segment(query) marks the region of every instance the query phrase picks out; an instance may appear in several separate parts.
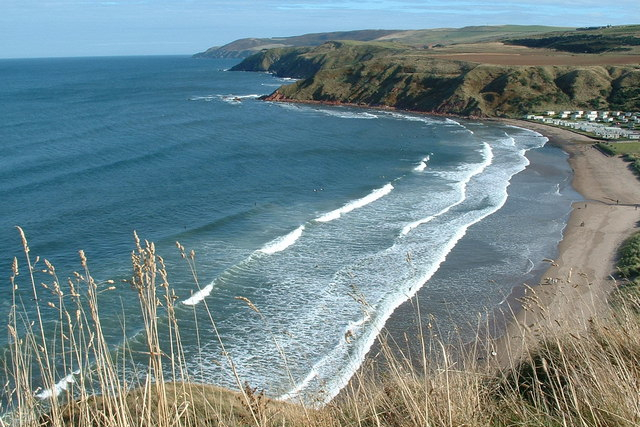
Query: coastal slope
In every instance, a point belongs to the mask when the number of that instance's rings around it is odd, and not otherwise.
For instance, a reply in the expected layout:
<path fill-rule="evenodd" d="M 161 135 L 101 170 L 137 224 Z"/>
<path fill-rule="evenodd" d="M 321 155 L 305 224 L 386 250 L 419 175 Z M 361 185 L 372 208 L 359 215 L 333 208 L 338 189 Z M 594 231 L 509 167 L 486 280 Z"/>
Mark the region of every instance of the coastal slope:
<path fill-rule="evenodd" d="M 613 109 L 631 111 L 640 109 L 640 55 L 632 53 L 606 55 L 574 54 L 520 46 L 486 43 L 437 49 L 413 48 L 393 43 L 373 42 L 333 41 L 314 47 L 269 49 L 250 57 L 231 69 L 238 71 L 265 71 L 281 76 L 301 79 L 293 84 L 282 86 L 266 98 L 273 101 L 314 102 L 345 104 L 373 107 L 385 107 L 440 114 L 451 114 L 474 117 L 520 117 L 532 111 Z"/>
<path fill-rule="evenodd" d="M 333 40 L 374 41 L 398 42 L 405 45 L 419 47 L 433 45 L 447 45 L 455 43 L 463 43 L 502 40 L 500 39 L 531 37 L 564 30 L 570 31 L 574 28 L 541 26 L 506 25 L 498 26 L 474 26 L 459 28 L 445 28 L 414 30 L 362 30 L 315 33 L 286 37 L 256 38 L 243 38 L 221 46 L 215 46 L 194 55 L 195 58 L 244 58 L 266 49 L 281 47 L 314 47 Z"/>

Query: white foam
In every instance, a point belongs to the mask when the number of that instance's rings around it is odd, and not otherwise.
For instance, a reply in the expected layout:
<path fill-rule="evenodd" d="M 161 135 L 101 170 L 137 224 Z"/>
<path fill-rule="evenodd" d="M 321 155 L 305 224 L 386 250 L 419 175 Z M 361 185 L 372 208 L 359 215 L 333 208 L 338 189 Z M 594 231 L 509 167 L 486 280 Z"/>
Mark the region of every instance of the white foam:
<path fill-rule="evenodd" d="M 395 188 L 389 183 L 383 187 L 375 190 L 363 198 L 352 201 L 340 208 L 327 213 L 315 219 L 317 222 L 328 222 L 340 218 L 342 215 L 367 205 L 383 197 L 388 194 Z"/>
<path fill-rule="evenodd" d="M 273 254 L 284 250 L 295 243 L 302 235 L 305 228 L 305 226 L 303 225 L 293 231 L 270 242 L 258 251 L 267 254 Z"/>
<path fill-rule="evenodd" d="M 231 94 L 229 95 L 219 95 L 218 98 L 225 102 L 235 104 L 241 103 L 243 99 L 256 99 L 260 97 L 261 95 L 256 94 L 242 95 L 235 95 Z"/>
<path fill-rule="evenodd" d="M 377 119 L 380 117 L 376 115 L 368 112 L 359 112 L 343 111 L 331 109 L 317 109 L 317 111 L 330 116 L 347 119 L 367 119 L 365 120 Z"/>
<path fill-rule="evenodd" d="M 369 328 L 363 331 L 365 336 L 360 339 L 361 345 L 354 349 L 353 353 L 335 376 L 331 388 L 323 387 L 324 392 L 320 400 L 325 404 L 335 397 L 348 383 L 361 364 L 388 319 L 397 307 L 414 296 L 417 292 L 438 270 L 448 255 L 464 236 L 469 228 L 501 208 L 506 203 L 506 190 L 503 198 L 492 208 L 458 228 L 446 243 L 434 256 L 435 261 L 420 275 L 410 282 L 407 291 L 398 289 L 395 294 L 389 295 L 379 306 L 378 315 L 372 317 Z M 340 343 L 334 350 L 314 365 L 313 370 L 315 374 L 286 395 L 292 397 L 299 395 L 317 374 L 323 364 L 329 364 L 336 358 L 333 353 L 341 351 L 341 347 L 344 347 L 344 343 Z"/>
<path fill-rule="evenodd" d="M 531 272 L 534 269 L 535 265 L 532 260 L 528 258 L 527 260 L 529 264 L 527 270 L 526 269 L 525 274 L 527 274 Z"/>
<path fill-rule="evenodd" d="M 213 289 L 213 282 L 203 288 L 192 294 L 192 296 L 182 301 L 182 304 L 192 306 L 196 305 L 210 295 Z"/>
<path fill-rule="evenodd" d="M 333 117 L 348 119 L 358 119 L 371 120 L 380 118 L 381 117 L 370 112 L 362 111 L 350 111 L 340 107 L 330 108 L 319 108 L 315 106 L 311 106 L 302 104 L 275 102 L 279 107 L 290 110 L 303 111 L 307 113 L 318 113 Z"/>
<path fill-rule="evenodd" d="M 324 359 L 316 363 L 311 369 L 308 375 L 301 381 L 291 390 L 284 394 L 276 398 L 277 400 L 290 401 L 299 396 L 300 392 L 304 390 L 319 374 L 315 368 L 322 363 L 323 363 Z"/>
<path fill-rule="evenodd" d="M 507 133 L 508 132 L 504 132 L 507 138 L 506 142 L 507 140 L 508 145 L 513 146 L 517 145 L 516 144 L 515 138 Z"/>
<path fill-rule="evenodd" d="M 190 101 L 205 101 L 207 102 L 212 101 L 218 98 L 218 96 L 216 95 L 210 95 L 206 96 L 194 96 L 189 98 Z"/>
<path fill-rule="evenodd" d="M 490 145 L 485 142 L 483 144 L 483 161 L 475 165 L 474 169 L 471 169 L 470 172 L 465 179 L 461 180 L 458 184 L 461 196 L 457 201 L 443 209 L 438 213 L 410 223 L 404 227 L 401 232 L 401 236 L 405 236 L 410 232 L 416 228 L 427 223 L 440 216 L 447 213 L 450 209 L 463 203 L 466 198 L 466 188 L 468 184 L 473 177 L 482 173 L 486 168 L 492 164 L 493 160 L 493 151 Z"/>
<path fill-rule="evenodd" d="M 274 74 L 275 73 L 269 72 L 268 71 L 263 73 L 270 75 L 275 79 L 273 80 L 279 81 L 282 83 L 289 83 L 296 82 L 303 79 L 288 77 L 279 77 Z"/>
<path fill-rule="evenodd" d="M 413 222 L 405 226 L 401 231 L 401 235 L 405 236 L 406 235 L 416 228 L 429 222 L 437 217 L 441 216 L 447 212 L 453 207 L 462 202 L 457 202 L 448 206 L 444 209 L 434 215 L 431 215 L 422 219 Z"/>
<path fill-rule="evenodd" d="M 473 135 L 474 133 L 473 131 L 469 129 L 461 123 L 452 119 L 448 118 L 447 118 L 444 120 L 448 123 L 456 125 L 462 128 L 467 132 Z"/>
<path fill-rule="evenodd" d="M 427 167 L 428 161 L 430 160 L 430 156 L 429 155 L 422 159 L 422 160 L 419 165 L 414 168 L 414 171 L 419 172 L 420 172 L 424 171 Z"/>
<path fill-rule="evenodd" d="M 257 94 L 241 95 L 235 95 L 231 94 L 221 95 L 219 94 L 217 95 L 193 96 L 188 99 L 191 101 L 201 101 L 210 102 L 216 100 L 221 100 L 228 103 L 236 104 L 240 102 L 245 99 L 256 99 L 262 96 Z"/>
<path fill-rule="evenodd" d="M 345 386 L 358 368 L 394 309 L 416 293 L 435 273 L 451 251 L 471 226 L 502 207 L 507 197 L 506 187 L 511 177 L 527 163 L 526 158 L 512 162 L 519 149 L 512 149 L 504 137 L 490 144 L 478 143 L 475 163 L 464 163 L 454 170 L 440 174 L 435 169 L 428 172 L 439 176 L 451 187 L 446 189 L 447 197 L 437 204 L 441 216 L 446 205 L 456 202 L 458 198 L 464 200 L 465 208 L 439 218 L 437 227 L 430 227 L 424 236 L 420 235 L 397 239 L 391 248 L 334 264 L 339 269 L 324 281 L 324 274 L 318 274 L 319 282 L 327 285 L 323 292 L 311 292 L 302 287 L 302 300 L 317 299 L 318 306 L 309 310 L 293 310 L 282 323 L 290 334 L 284 335 L 282 345 L 287 349 L 288 361 L 292 369 L 288 384 L 282 384 L 278 390 L 280 399 L 303 402 L 314 407 L 327 402 Z M 353 312 L 354 306 L 344 291 L 351 286 L 361 289 L 367 301 L 374 304 L 375 309 L 356 317 Z M 308 227 L 299 243 L 309 238 L 313 244 L 315 236 L 326 242 L 325 233 L 343 233 L 342 224 L 337 224 L 335 231 L 332 227 Z M 406 200 L 405 189 L 400 188 L 370 210 L 385 215 L 385 206 L 395 206 Z M 281 290 L 269 297 L 285 295 L 300 285 L 291 275 L 276 276 L 282 284 Z M 301 259 L 301 255 L 292 251 L 284 255 L 282 263 L 288 266 Z M 251 369 L 258 350 L 251 348 L 243 368 Z M 312 243 L 300 266 L 306 265 L 308 257 L 313 259 L 316 249 Z M 332 327 L 321 321 L 329 312 L 334 313 Z M 315 332 L 322 333 L 321 349 L 308 337 L 319 337 Z M 301 356 L 295 351 L 319 348 L 310 356 L 308 352 Z M 404 261 L 407 253 L 414 255 L 415 265 Z M 504 153 L 509 163 L 496 165 Z M 388 230 L 393 230 L 398 222 L 389 221 Z M 266 367 L 260 377 L 272 375 Z M 368 208 L 363 214 L 363 221 L 370 217 Z M 341 214 L 341 209 L 329 213 Z M 356 310 L 362 310 L 362 305 L 356 305 Z M 264 262 L 270 258 L 260 257 Z M 419 178 L 411 181 L 421 182 Z M 305 281 L 313 279 L 306 276 Z"/>
<path fill-rule="evenodd" d="M 291 401 L 300 397 L 300 393 L 309 386 L 314 379 L 320 376 L 323 367 L 331 363 L 333 358 L 333 354 L 329 353 L 313 365 L 308 375 L 291 390 L 276 398 L 279 400 Z M 356 332 L 361 329 L 367 323 L 371 321 L 371 315 L 367 312 L 362 318 L 351 322 L 344 328 L 343 334 L 344 338 L 342 337 L 336 347 L 340 348 L 351 344 L 351 340 L 347 337 L 355 337 Z"/>
<path fill-rule="evenodd" d="M 250 258 L 252 265 L 247 268 L 234 266 L 230 275 L 252 284 L 258 284 L 253 279 L 268 275 L 273 286 L 258 287 L 255 295 L 249 295 L 262 309 L 261 298 L 281 302 L 286 310 L 265 308 L 265 315 L 279 327 L 274 333 L 287 356 L 283 363 L 275 355 L 272 347 L 242 337 L 253 330 L 248 326 L 235 326 L 235 318 L 228 321 L 241 332 L 230 337 L 238 368 L 254 384 L 266 383 L 283 399 L 299 401 L 313 406 L 328 401 L 347 383 L 359 366 L 392 311 L 424 285 L 435 272 L 469 227 L 499 209 L 507 195 L 505 183 L 527 160 L 522 158 L 513 163 L 518 151 L 503 137 L 489 145 L 476 142 L 475 163 L 464 163 L 451 171 L 449 166 L 441 173 L 438 168 L 431 168 L 426 176 L 436 175 L 443 178 L 438 184 L 447 183 L 447 188 L 439 188 L 446 197 L 437 199 L 438 203 L 427 212 L 440 211 L 460 198 L 461 190 L 467 192 L 463 208 L 438 218 L 438 227 L 428 227 L 412 236 L 395 240 L 392 247 L 350 258 L 346 249 L 334 244 L 333 235 L 351 243 L 351 225 L 367 229 L 367 221 L 379 221 L 389 231 L 397 230 L 398 221 L 420 218 L 413 212 L 406 213 L 402 206 L 412 206 L 412 193 L 405 188 L 394 189 L 391 194 L 370 207 L 349 215 L 349 221 L 336 221 L 332 227 L 308 225 L 297 242 L 295 251 L 288 250 L 277 256 L 263 256 L 258 249 Z M 370 311 L 370 319 L 363 318 L 362 306 L 351 301 L 348 290 L 352 286 L 361 289 L 366 300 L 376 307 Z M 307 309 L 299 309 L 288 297 L 292 293 L 302 301 L 315 302 Z M 318 258 L 328 247 L 332 252 L 330 265 Z M 417 188 L 425 207 L 434 196 Z M 422 176 L 412 176 L 407 182 L 419 184 L 424 180 Z M 412 254 L 413 263 L 404 262 L 407 253 Z M 314 271 L 313 266 L 317 261 L 323 267 Z M 261 246 L 266 250 L 275 240 Z M 469 181 L 467 189 L 459 181 Z M 399 217 L 393 216 L 396 211 L 404 213 Z M 329 314 L 333 322 L 324 322 Z M 256 362 L 263 357 L 268 363 Z M 291 373 L 285 378 L 285 367 Z M 502 162 L 503 153 L 507 162 Z"/>
<path fill-rule="evenodd" d="M 438 123 L 442 123 L 442 122 L 429 117 L 404 114 L 396 112 L 387 112 L 387 115 L 400 120 L 412 121 L 425 123 L 430 124 Z"/>
<path fill-rule="evenodd" d="M 248 95 L 229 95 L 232 96 L 235 98 L 244 99 L 256 99 L 263 95 L 257 94 L 250 94 Z"/>
<path fill-rule="evenodd" d="M 523 127 L 512 125 L 506 125 L 506 127 L 512 128 L 525 131 L 528 133 L 534 134 L 535 136 L 540 137 L 544 137 L 544 135 L 531 129 Z"/>
<path fill-rule="evenodd" d="M 267 102 L 270 104 L 275 105 L 280 108 L 293 111 L 297 111 L 312 110 L 308 107 L 306 107 L 301 104 L 292 103 L 286 102 Z"/>
<path fill-rule="evenodd" d="M 77 370 L 62 379 L 51 388 L 44 390 L 34 395 L 38 398 L 43 400 L 59 396 L 62 392 L 67 390 L 69 384 L 75 383 L 74 375 L 79 374 L 80 370 Z"/>

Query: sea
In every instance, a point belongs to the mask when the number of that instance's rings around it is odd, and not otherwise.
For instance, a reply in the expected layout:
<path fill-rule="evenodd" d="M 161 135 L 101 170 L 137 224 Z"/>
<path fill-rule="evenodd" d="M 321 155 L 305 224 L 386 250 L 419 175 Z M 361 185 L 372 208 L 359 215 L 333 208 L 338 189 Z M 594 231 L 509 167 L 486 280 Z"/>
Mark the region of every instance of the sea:
<path fill-rule="evenodd" d="M 413 319 L 417 305 L 421 319 L 439 319 L 445 330 L 456 331 L 459 325 L 473 325 L 503 303 L 515 286 L 536 281 L 547 265 L 544 259 L 554 257 L 573 202 L 582 198 L 570 187 L 572 173 L 566 154 L 538 133 L 502 123 L 433 116 L 390 110 L 266 102 L 258 98 L 294 80 L 261 73 L 227 71 L 239 60 L 174 56 L 0 60 L 0 275 L 0 317 L 7 320 L 12 306 L 10 279 L 14 257 L 19 261 L 19 308 L 32 317 L 39 301 L 49 337 L 56 331 L 57 311 L 45 305 L 46 288 L 35 298 L 31 293 L 23 248 L 16 226 L 24 229 L 36 271 L 44 267 L 45 258 L 54 265 L 61 283 L 83 271 L 78 251 L 85 251 L 89 270 L 101 289 L 100 312 L 106 337 L 114 352 L 124 347 L 143 353 L 145 341 L 136 293 L 124 280 L 132 277 L 131 252 L 135 247 L 133 232 L 152 243 L 167 265 L 168 279 L 177 296 L 176 305 L 186 366 L 193 381 L 235 388 L 239 380 L 275 398 L 323 405 L 341 390 L 361 364 L 380 333 L 386 330 L 399 337 Z M 195 254 L 193 268 L 179 254 L 176 241 Z M 0 331 L 0 352 L 6 353 L 10 340 L 4 327 Z M 69 366 L 59 368 L 59 380 L 81 374 Z M 36 282 L 52 281 L 49 275 L 39 275 Z"/>

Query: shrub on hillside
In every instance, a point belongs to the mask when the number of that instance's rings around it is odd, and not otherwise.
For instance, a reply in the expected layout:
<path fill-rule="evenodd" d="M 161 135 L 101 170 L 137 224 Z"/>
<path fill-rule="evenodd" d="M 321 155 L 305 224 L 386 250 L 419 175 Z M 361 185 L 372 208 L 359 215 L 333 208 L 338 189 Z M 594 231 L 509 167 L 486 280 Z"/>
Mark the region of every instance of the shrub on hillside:
<path fill-rule="evenodd" d="M 640 233 L 636 233 L 624 243 L 620 250 L 620 258 L 618 262 L 618 269 L 623 276 L 629 280 L 635 282 L 640 282 Z"/>

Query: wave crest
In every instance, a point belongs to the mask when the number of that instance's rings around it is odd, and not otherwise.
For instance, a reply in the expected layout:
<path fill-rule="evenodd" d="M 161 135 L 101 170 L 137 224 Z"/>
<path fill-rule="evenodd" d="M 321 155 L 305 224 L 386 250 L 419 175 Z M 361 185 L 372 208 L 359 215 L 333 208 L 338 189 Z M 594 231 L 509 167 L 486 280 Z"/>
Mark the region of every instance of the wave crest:
<path fill-rule="evenodd" d="M 38 399 L 45 400 L 54 397 L 56 397 L 63 392 L 67 390 L 69 384 L 75 383 L 75 378 L 73 377 L 81 372 L 77 370 L 62 379 L 51 388 L 43 390 L 35 395 Z"/>
<path fill-rule="evenodd" d="M 181 302 L 185 305 L 193 306 L 197 304 L 203 300 L 208 296 L 209 296 L 213 289 L 213 283 L 208 284 L 208 285 L 196 292 L 190 297 Z"/>
<path fill-rule="evenodd" d="M 423 158 L 419 165 L 414 168 L 414 171 L 418 172 L 422 172 L 423 171 L 427 168 L 428 162 L 430 160 L 430 156 L 428 155 L 424 158 Z"/>
<path fill-rule="evenodd" d="M 431 221 L 436 218 L 447 213 L 451 209 L 463 203 L 466 198 L 466 189 L 468 184 L 473 177 L 482 173 L 486 168 L 492 164 L 493 160 L 493 151 L 491 147 L 488 143 L 484 142 L 483 145 L 483 161 L 474 165 L 475 167 L 469 171 L 469 173 L 465 179 L 461 180 L 458 184 L 460 186 L 461 196 L 457 201 L 435 214 L 413 222 L 402 228 L 401 235 L 405 236 L 410 232 L 416 228 Z"/>
<path fill-rule="evenodd" d="M 303 233 L 305 226 L 303 225 L 293 231 L 283 236 L 277 238 L 272 241 L 258 251 L 265 254 L 273 254 L 284 250 L 295 243 L 299 239 Z"/>
<path fill-rule="evenodd" d="M 394 189 L 393 185 L 389 183 L 383 187 L 375 190 L 363 198 L 352 201 L 340 208 L 327 213 L 316 219 L 315 220 L 319 222 L 329 222 L 339 218 L 344 214 L 367 205 L 383 197 L 388 194 Z"/>

